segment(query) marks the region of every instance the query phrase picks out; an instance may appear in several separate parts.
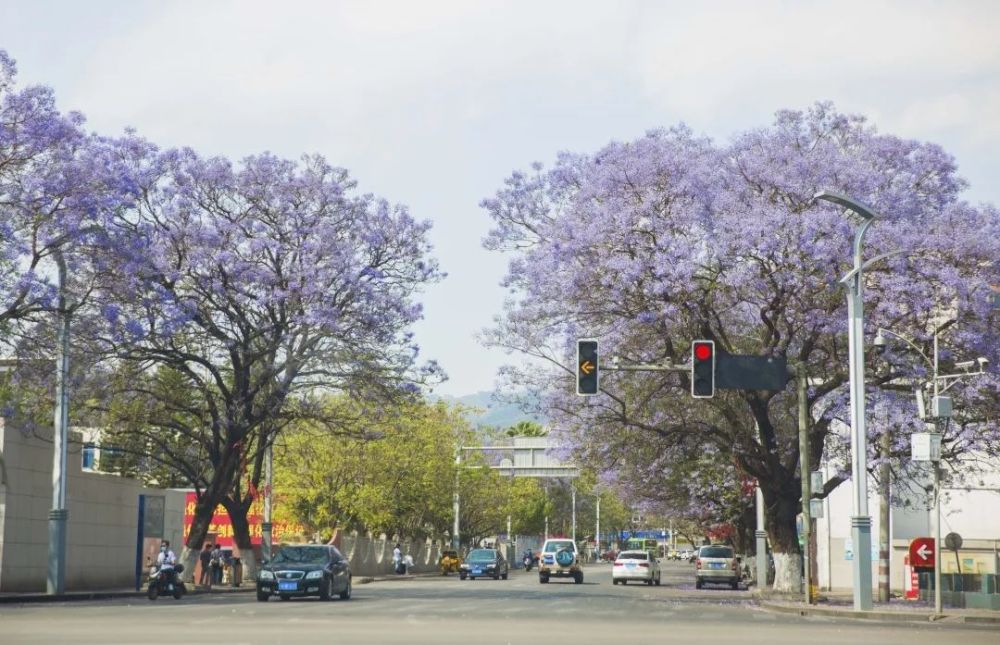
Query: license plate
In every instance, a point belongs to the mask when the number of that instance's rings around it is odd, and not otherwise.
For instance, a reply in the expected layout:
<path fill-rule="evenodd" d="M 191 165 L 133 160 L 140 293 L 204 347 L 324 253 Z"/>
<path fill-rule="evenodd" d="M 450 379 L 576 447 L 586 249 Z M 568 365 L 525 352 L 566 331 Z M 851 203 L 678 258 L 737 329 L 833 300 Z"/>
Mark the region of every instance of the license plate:
<path fill-rule="evenodd" d="M 629 569 L 634 569 L 636 568 L 636 564 L 634 563 L 626 563 L 626 568 Z"/>
<path fill-rule="evenodd" d="M 297 582 L 279 582 L 279 590 L 284 591 L 293 591 L 297 589 Z"/>
<path fill-rule="evenodd" d="M 473 574 L 478 575 L 482 573 L 482 570 L 477 568 L 478 569 L 473 569 L 472 572 Z"/>
<path fill-rule="evenodd" d="M 721 569 L 725 566 L 724 565 L 723 563 L 711 563 L 711 568 L 716 569 Z"/>

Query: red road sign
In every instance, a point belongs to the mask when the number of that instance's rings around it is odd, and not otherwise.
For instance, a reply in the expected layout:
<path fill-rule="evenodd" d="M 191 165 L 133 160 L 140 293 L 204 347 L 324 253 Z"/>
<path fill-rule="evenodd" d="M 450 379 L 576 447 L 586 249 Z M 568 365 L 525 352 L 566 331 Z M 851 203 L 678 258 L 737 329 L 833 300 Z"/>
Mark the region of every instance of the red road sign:
<path fill-rule="evenodd" d="M 909 548 L 909 561 L 912 567 L 931 568 L 935 566 L 935 546 L 934 539 L 929 537 L 920 537 L 911 541 Z"/>

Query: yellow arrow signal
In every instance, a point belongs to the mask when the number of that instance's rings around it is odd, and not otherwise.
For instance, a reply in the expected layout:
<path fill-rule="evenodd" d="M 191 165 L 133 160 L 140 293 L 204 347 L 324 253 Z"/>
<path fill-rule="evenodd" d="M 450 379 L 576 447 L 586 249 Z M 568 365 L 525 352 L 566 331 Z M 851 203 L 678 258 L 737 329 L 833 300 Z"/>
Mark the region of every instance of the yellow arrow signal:
<path fill-rule="evenodd" d="M 586 375 L 588 375 L 595 370 L 595 366 L 588 360 L 581 364 L 580 369 Z"/>

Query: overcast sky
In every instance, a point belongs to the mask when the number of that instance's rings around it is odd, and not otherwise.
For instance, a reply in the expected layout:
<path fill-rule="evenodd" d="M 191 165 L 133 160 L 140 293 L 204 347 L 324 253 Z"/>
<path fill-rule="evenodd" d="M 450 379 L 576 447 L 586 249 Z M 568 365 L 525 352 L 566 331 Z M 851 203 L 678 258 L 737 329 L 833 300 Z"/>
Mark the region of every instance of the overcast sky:
<path fill-rule="evenodd" d="M 513 169 L 553 160 L 560 149 L 590 153 L 609 141 L 636 138 L 651 128 L 686 122 L 696 131 L 723 141 L 739 130 L 768 124 L 778 108 L 805 108 L 817 100 L 832 99 L 841 110 L 866 114 L 884 132 L 940 143 L 957 158 L 961 173 L 971 182 L 969 200 L 1000 203 L 1000 2 L 559 2 L 250 2 L 30 1 L 0 0 L 0 46 L 19 62 L 19 82 L 53 85 L 62 108 L 83 111 L 91 129 L 111 135 L 131 126 L 163 146 L 189 145 L 203 153 L 238 157 L 267 150 L 292 158 L 313 151 L 350 170 L 362 189 L 408 205 L 417 218 L 433 220 L 436 253 L 449 277 L 424 295 L 426 319 L 415 329 L 425 357 L 438 359 L 452 378 L 437 391 L 457 395 L 493 388 L 496 367 L 509 358 L 479 346 L 473 336 L 500 310 L 505 259 L 479 246 L 491 223 L 477 203 L 494 192 Z"/>

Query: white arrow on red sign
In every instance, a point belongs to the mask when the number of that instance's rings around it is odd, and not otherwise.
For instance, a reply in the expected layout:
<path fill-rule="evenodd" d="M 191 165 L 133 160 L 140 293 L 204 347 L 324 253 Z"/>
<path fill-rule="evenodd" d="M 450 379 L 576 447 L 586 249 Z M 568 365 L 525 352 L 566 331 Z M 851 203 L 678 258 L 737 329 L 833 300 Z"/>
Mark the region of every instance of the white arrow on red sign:
<path fill-rule="evenodd" d="M 923 560 L 930 560 L 929 556 L 933 554 L 933 550 L 928 549 L 928 545 L 922 544 L 916 552 Z"/>

